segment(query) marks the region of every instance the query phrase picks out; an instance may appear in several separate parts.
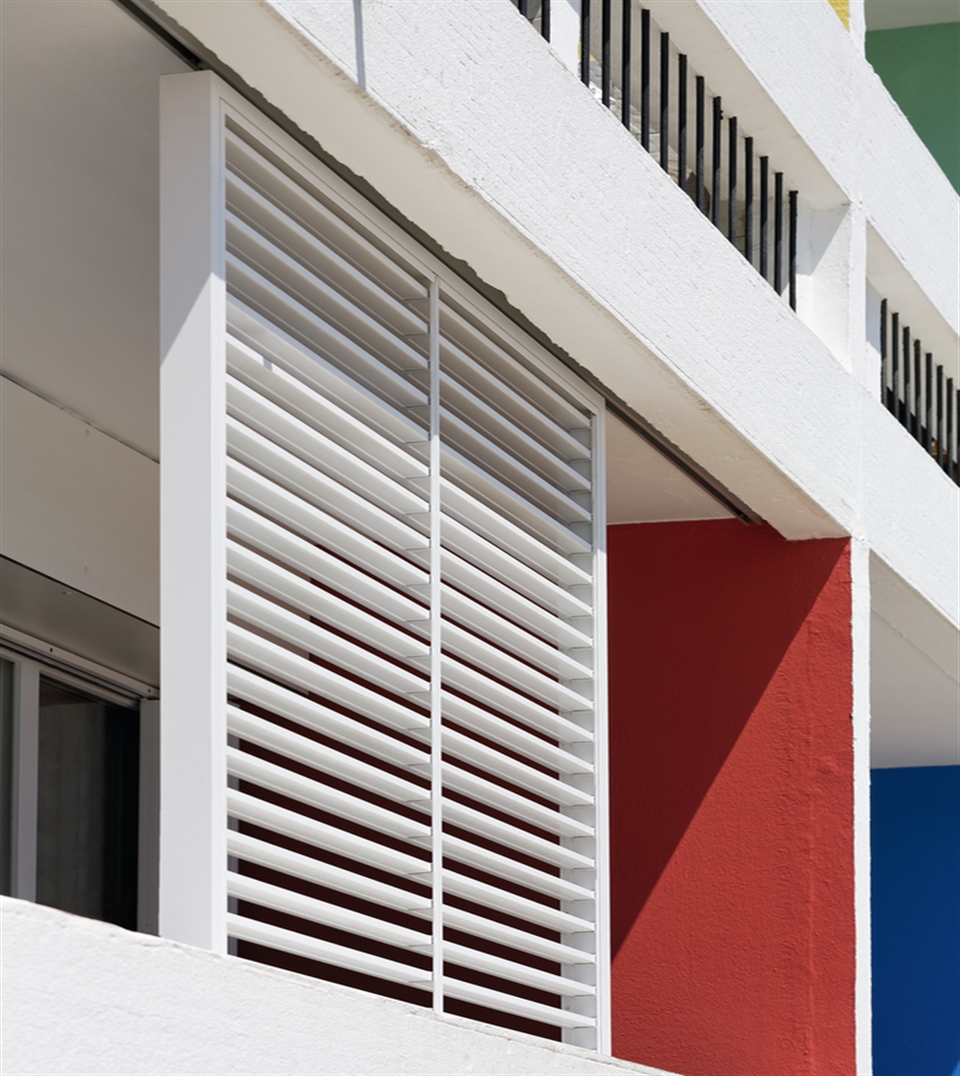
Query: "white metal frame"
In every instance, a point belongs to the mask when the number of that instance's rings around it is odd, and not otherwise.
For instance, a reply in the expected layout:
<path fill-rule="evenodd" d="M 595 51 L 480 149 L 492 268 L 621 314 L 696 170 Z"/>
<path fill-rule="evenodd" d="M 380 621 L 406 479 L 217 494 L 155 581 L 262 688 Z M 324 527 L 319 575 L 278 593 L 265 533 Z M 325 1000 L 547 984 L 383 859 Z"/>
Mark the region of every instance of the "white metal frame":
<path fill-rule="evenodd" d="M 39 757 L 39 700 L 41 675 L 112 704 L 139 711 L 140 725 L 138 828 L 138 931 L 157 933 L 158 844 L 157 839 L 159 812 L 159 708 L 156 689 L 73 653 L 5 625 L 0 625 L 0 658 L 10 662 L 13 669 L 12 713 L 13 721 L 11 813 L 11 895 L 32 902 L 36 900 Z"/>
<path fill-rule="evenodd" d="M 594 535 L 590 568 L 594 592 L 592 626 L 595 652 L 605 654 L 605 558 L 602 466 L 603 400 L 506 318 L 212 74 L 207 72 L 163 77 L 161 97 L 161 483 L 162 675 L 160 871 L 160 934 L 219 952 L 228 951 L 227 860 L 243 842 L 242 836 L 228 836 L 227 722 L 226 405 L 226 302 L 223 209 L 226 178 L 224 131 L 227 115 L 257 132 L 257 137 L 314 179 L 326 196 L 403 255 L 430 284 L 429 535 L 431 734 L 430 846 L 438 863 L 444 849 L 439 685 L 444 658 L 441 648 L 441 480 L 439 322 L 443 294 L 465 308 L 524 356 L 526 362 L 589 406 L 593 415 Z M 602 659 L 594 671 L 596 786 L 588 824 L 594 827 L 589 850 L 597 922 L 595 960 L 588 973 L 596 976 L 596 1025 L 587 1035 L 576 1028 L 564 1033 L 567 1041 L 610 1052 L 606 747 L 606 668 Z M 433 870 L 433 1007 L 443 1011 L 443 872 Z M 263 764 L 245 763 L 252 773 L 264 773 Z M 271 931 L 264 926 L 259 932 L 268 945 Z M 302 906 L 284 897 L 291 911 Z M 247 885 L 235 880 L 233 893 Z"/>

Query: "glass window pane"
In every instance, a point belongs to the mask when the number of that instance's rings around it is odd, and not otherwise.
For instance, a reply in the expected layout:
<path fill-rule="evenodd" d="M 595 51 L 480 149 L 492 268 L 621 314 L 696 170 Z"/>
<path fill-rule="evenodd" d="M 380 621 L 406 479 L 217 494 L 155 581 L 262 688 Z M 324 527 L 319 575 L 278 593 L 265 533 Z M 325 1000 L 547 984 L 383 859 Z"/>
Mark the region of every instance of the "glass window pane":
<path fill-rule="evenodd" d="M 37 901 L 78 914 L 109 921 L 131 929 L 136 929 L 139 738 L 138 712 L 90 697 L 41 677 L 39 708 L 39 755 L 37 855 Z"/>

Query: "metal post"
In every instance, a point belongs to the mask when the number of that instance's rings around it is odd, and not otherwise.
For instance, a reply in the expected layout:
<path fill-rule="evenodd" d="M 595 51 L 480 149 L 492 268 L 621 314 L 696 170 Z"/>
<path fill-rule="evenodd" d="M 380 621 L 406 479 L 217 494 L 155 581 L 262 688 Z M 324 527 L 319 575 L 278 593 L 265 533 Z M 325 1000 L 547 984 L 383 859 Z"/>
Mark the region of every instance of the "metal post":
<path fill-rule="evenodd" d="M 669 34 L 661 31 L 660 40 L 660 123 L 659 142 L 660 164 L 663 170 L 669 172 L 669 60 L 670 56 L 669 45 Z"/>
<path fill-rule="evenodd" d="M 774 287 L 778 295 L 782 294 L 783 242 L 783 208 L 782 204 L 783 190 L 783 173 L 775 172 L 774 214 Z"/>
<path fill-rule="evenodd" d="M 696 201 L 697 207 L 701 212 L 705 212 L 705 84 L 702 76 L 696 76 Z"/>
<path fill-rule="evenodd" d="M 686 190 L 687 110 L 687 57 L 684 53 L 678 57 L 678 168 L 677 172 L 678 182 L 682 189 Z"/>
<path fill-rule="evenodd" d="M 769 238 L 768 234 L 769 200 L 768 180 L 769 158 L 761 155 L 760 162 L 760 274 L 765 280 L 769 280 Z"/>
<path fill-rule="evenodd" d="M 650 41 L 650 11 L 643 7 L 641 11 L 641 143 L 644 149 L 649 151 L 650 147 Z"/>
<path fill-rule="evenodd" d="M 621 121 L 628 131 L 631 129 L 630 100 L 632 73 L 632 28 L 631 24 L 632 8 L 632 0 L 623 0 L 622 10 L 621 73 L 621 92 L 622 96 L 621 111 Z"/>
<path fill-rule="evenodd" d="M 712 223 L 719 228 L 720 224 L 720 209 L 722 193 L 721 188 L 721 146 L 722 116 L 721 97 L 713 97 L 713 110 L 712 147 L 713 152 L 712 165 L 712 195 L 711 218 Z"/>
<path fill-rule="evenodd" d="M 753 157 L 753 138 L 748 136 L 745 140 L 745 224 L 744 255 L 748 262 L 753 265 L 753 199 L 754 195 L 753 186 L 754 172 Z"/>
<path fill-rule="evenodd" d="M 728 217 L 728 238 L 736 247 L 737 231 L 737 150 L 738 146 L 737 123 L 736 117 L 731 117 L 728 121 Z"/>

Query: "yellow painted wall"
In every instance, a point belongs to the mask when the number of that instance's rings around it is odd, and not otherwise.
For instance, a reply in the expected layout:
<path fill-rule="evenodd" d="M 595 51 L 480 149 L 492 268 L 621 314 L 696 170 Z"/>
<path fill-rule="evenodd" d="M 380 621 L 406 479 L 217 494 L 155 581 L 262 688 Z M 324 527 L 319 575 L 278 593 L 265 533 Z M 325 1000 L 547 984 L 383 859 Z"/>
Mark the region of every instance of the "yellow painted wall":
<path fill-rule="evenodd" d="M 849 29 L 849 0 L 829 0 L 829 1 L 846 28 Z"/>

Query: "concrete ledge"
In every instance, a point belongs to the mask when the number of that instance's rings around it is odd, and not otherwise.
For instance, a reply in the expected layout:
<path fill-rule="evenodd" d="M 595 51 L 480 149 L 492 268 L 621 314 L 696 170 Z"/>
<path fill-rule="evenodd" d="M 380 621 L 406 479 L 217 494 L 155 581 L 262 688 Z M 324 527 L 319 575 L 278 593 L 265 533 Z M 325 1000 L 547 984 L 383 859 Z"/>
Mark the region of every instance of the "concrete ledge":
<path fill-rule="evenodd" d="M 3 1073 L 192 1074 L 433 1074 L 588 1074 L 640 1073 L 667 1076 L 658 1070 L 601 1057 L 587 1051 L 453 1017 L 437 1017 L 429 1010 L 110 926 L 11 898 L 0 898 L 3 944 L 2 980 Z"/>

